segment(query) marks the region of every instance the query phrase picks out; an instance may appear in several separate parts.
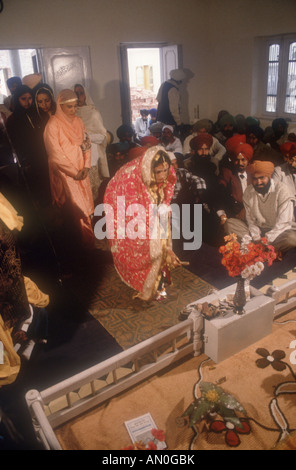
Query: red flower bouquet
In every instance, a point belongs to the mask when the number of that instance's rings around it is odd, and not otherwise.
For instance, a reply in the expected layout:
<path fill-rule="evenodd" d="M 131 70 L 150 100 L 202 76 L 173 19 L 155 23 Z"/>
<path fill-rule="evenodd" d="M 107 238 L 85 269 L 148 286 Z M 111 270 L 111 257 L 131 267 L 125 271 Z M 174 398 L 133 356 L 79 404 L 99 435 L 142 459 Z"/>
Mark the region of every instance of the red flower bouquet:
<path fill-rule="evenodd" d="M 231 277 L 240 276 L 244 279 L 251 280 L 255 277 L 261 274 L 261 273 L 264 268 L 264 263 L 267 262 L 270 267 L 277 256 L 274 247 L 268 243 L 267 239 L 263 237 L 257 242 L 253 242 L 250 236 L 245 236 L 240 243 L 237 240 L 237 236 L 234 234 L 224 237 L 226 244 L 220 247 L 219 251 L 223 256 L 221 262 L 226 268 Z"/>

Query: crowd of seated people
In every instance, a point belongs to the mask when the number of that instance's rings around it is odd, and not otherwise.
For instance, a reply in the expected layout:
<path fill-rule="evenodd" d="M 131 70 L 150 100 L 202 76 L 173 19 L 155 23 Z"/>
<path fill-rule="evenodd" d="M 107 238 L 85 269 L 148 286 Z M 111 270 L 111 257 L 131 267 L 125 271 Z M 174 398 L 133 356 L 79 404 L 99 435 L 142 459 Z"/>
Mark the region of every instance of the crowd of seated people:
<path fill-rule="evenodd" d="M 171 166 L 175 180 L 171 203 L 179 206 L 200 204 L 202 208 L 202 232 L 203 242 L 217 247 L 224 242 L 224 236 L 235 232 L 239 240 L 248 235 L 255 241 L 263 236 L 275 247 L 279 260 L 290 250 L 296 247 L 296 136 L 290 129 L 286 119 L 276 118 L 269 127 L 263 128 L 256 117 L 239 114 L 235 116 L 225 110 L 219 111 L 216 122 L 204 117 L 186 128 L 157 121 L 157 109 L 139 110 L 141 116 L 134 125 L 123 124 L 116 129 L 116 137 L 105 128 L 102 117 L 83 85 L 74 82 L 72 89 L 65 89 L 55 97 L 52 88 L 42 81 L 41 74 L 33 74 L 22 78 L 11 77 L 7 84 L 11 94 L 1 106 L 0 121 L 0 246 L 1 275 L 5 277 L 16 264 L 21 265 L 22 248 L 36 250 L 37 219 L 41 219 L 43 226 L 50 236 L 65 275 L 69 274 L 83 253 L 95 249 L 94 214 L 96 205 L 103 202 L 109 183 L 125 164 L 132 169 L 131 162 L 138 161 L 153 147 L 163 150 L 168 157 L 163 157 L 166 167 Z M 19 313 L 9 309 L 7 325 L 18 325 L 29 316 L 27 303 L 24 317 L 18 318 Z M 0 296 L 1 305 L 16 294 L 11 291 L 11 284 L 2 281 Z M 22 221 L 17 235 L 7 223 L 10 211 L 16 221 L 19 213 Z M 14 248 L 15 257 L 10 259 L 14 265 L 7 263 L 7 252 L 19 244 L 20 240 L 20 253 Z M 24 296 L 24 282 L 21 274 L 16 281 Z"/>
<path fill-rule="evenodd" d="M 203 182 L 203 190 L 196 199 L 196 184 L 192 192 L 191 204 L 194 201 L 202 204 L 203 218 L 203 241 L 217 246 L 223 243 L 224 236 L 234 231 L 240 239 L 242 233 L 239 229 L 244 222 L 244 233 L 252 234 L 252 228 L 255 222 L 257 235 L 264 236 L 276 246 L 280 257 L 296 245 L 294 238 L 295 219 L 296 157 L 296 134 L 289 132 L 288 122 L 284 119 L 274 119 L 271 126 L 262 128 L 258 119 L 251 116 L 245 117 L 241 114 L 234 116 L 224 109 L 218 113 L 217 122 L 213 122 L 209 119 L 201 119 L 192 125 L 190 134 L 182 135 L 179 129 L 171 125 L 155 121 L 151 124 L 145 137 L 138 139 L 133 127 L 129 126 L 128 139 L 120 138 L 121 146 L 124 142 L 130 146 L 147 147 L 156 144 L 160 145 L 168 152 L 175 155 L 178 169 L 177 176 L 180 180 L 176 187 L 180 193 L 180 184 L 187 185 L 187 192 L 193 186 L 188 174 L 198 178 Z M 284 194 L 283 185 L 278 183 L 284 183 L 288 189 L 287 193 L 289 210 L 284 211 L 284 206 L 274 201 L 277 193 Z M 288 246 L 277 245 L 276 238 L 291 229 Z M 248 186 L 252 188 L 255 196 L 249 204 L 244 193 Z M 121 157 L 122 164 L 129 161 L 128 154 L 129 150 L 126 146 L 125 157 Z M 271 218 L 269 203 L 273 200 L 272 207 L 276 209 Z M 258 177 L 264 180 L 264 188 L 257 184 Z M 250 221 L 250 213 L 258 211 L 254 220 Z M 181 178 L 181 169 L 188 173 Z M 253 163 L 258 171 L 253 172 Z"/>
<path fill-rule="evenodd" d="M 8 186 L 7 169 L 1 172 L 1 191 L 11 198 L 17 209 L 25 218 L 27 229 L 34 226 L 32 215 L 32 206 L 42 217 L 48 208 L 58 209 L 50 220 L 54 220 L 62 237 L 71 230 L 81 242 L 80 246 L 92 247 L 91 225 L 95 206 L 103 201 L 107 185 L 122 166 L 139 157 L 151 146 L 161 146 L 169 155 L 174 155 L 177 179 L 175 200 L 182 201 L 180 194 L 187 194 L 186 199 L 190 204 L 197 202 L 202 203 L 203 223 L 203 241 L 217 246 L 222 243 L 226 234 L 238 229 L 237 220 L 246 224 L 249 229 L 256 222 L 262 235 L 266 235 L 276 227 L 295 229 L 294 219 L 296 140 L 295 134 L 290 132 L 288 122 L 280 118 L 274 119 L 271 125 L 264 129 L 257 118 L 240 114 L 235 116 L 225 110 L 219 111 L 216 122 L 205 117 L 182 131 L 182 127 L 157 121 L 157 109 L 139 110 L 141 117 L 133 124 L 123 124 L 116 129 L 116 137 L 105 128 L 102 117 L 82 84 L 76 82 L 66 96 L 54 96 L 52 88 L 42 81 L 42 74 L 32 74 L 21 79 L 17 77 L 10 78 L 7 84 L 11 93 L 2 106 L 1 119 L 1 167 L 7 168 L 7 162 L 17 161 L 18 175 Z M 291 209 L 282 215 L 282 205 L 277 208 L 277 217 L 269 219 L 264 212 L 275 190 L 279 186 L 285 185 L 291 195 Z M 259 199 L 245 200 L 245 191 L 251 184 Z M 264 190 L 256 184 L 258 176 L 268 178 Z M 252 173 L 252 163 L 259 162 L 260 175 Z M 251 223 L 249 211 L 257 211 L 256 220 Z M 52 234 L 56 237 L 56 226 Z M 71 212 L 71 222 L 67 216 Z M 282 254 L 287 250 L 280 248 Z"/>
<path fill-rule="evenodd" d="M 242 114 L 233 115 L 225 109 L 218 113 L 216 123 L 207 118 L 200 119 L 191 126 L 187 126 L 186 133 L 178 126 L 157 121 L 157 109 L 139 109 L 140 117 L 132 124 L 122 124 L 116 131 L 116 137 L 105 129 L 102 117 L 83 86 L 77 82 L 72 88 L 77 97 L 76 115 L 83 121 L 84 129 L 89 141 L 90 163 L 86 164 L 86 172 L 91 184 L 93 206 L 103 201 L 105 190 L 110 180 L 122 166 L 141 155 L 143 150 L 158 144 L 167 152 L 175 155 L 178 163 L 177 175 L 184 171 L 182 185 L 190 185 L 189 178 L 196 177 L 203 181 L 203 194 L 198 196 L 203 208 L 203 241 L 219 245 L 223 240 L 224 235 L 233 229 L 232 219 L 239 219 L 247 222 L 243 194 L 248 185 L 253 185 L 252 172 L 247 170 L 254 161 L 271 162 L 274 168 L 271 177 L 274 184 L 285 183 L 295 198 L 295 159 L 296 137 L 294 133 L 290 133 L 288 123 L 285 119 L 278 118 L 273 120 L 270 127 L 262 128 L 258 119 L 251 116 L 246 117 Z M 15 77 L 10 78 L 7 84 L 12 95 L 5 100 L 6 112 L 1 114 L 3 141 L 8 138 L 18 160 L 21 176 L 17 179 L 20 187 L 19 209 L 25 213 L 28 209 L 25 195 L 28 188 L 33 202 L 41 210 L 52 203 L 53 184 L 52 179 L 52 160 L 53 150 L 47 138 L 52 121 L 51 117 L 57 115 L 57 98 L 48 84 L 42 83 L 41 74 L 32 74 L 22 79 Z M 196 194 L 192 194 L 192 201 L 196 200 Z M 87 218 L 80 216 L 80 221 Z M 267 233 L 265 228 L 261 234 Z M 181 179 L 178 185 L 180 191 Z M 294 218 L 291 224 L 295 226 Z"/>

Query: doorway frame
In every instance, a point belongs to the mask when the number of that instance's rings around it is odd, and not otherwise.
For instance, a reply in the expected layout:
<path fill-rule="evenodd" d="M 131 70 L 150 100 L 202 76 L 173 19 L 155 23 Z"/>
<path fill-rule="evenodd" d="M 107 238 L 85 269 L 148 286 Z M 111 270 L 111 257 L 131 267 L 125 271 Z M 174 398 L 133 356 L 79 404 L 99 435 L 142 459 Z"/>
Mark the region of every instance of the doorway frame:
<path fill-rule="evenodd" d="M 181 45 L 175 43 L 169 42 L 163 42 L 147 42 L 143 43 L 139 42 L 124 42 L 119 44 L 120 66 L 121 75 L 120 86 L 121 108 L 122 123 L 126 125 L 132 125 L 131 101 L 130 90 L 129 76 L 128 57 L 127 50 L 132 48 L 137 49 L 152 48 L 159 49 L 173 45 L 178 47 L 178 66 L 182 68 L 182 50 Z M 163 82 L 164 78 L 165 77 L 161 77 Z"/>
<path fill-rule="evenodd" d="M 42 72 L 42 63 L 40 55 L 40 52 L 41 46 L 25 46 L 23 45 L 19 47 L 17 46 L 9 46 L 11 47 L 6 46 L 0 47 L 0 51 L 13 51 L 30 50 L 35 51 L 35 55 L 31 56 L 32 62 L 32 69 L 33 67 L 32 73 L 38 73 Z M 22 79 L 21 67 L 20 62 L 17 69 L 12 71 L 12 76 L 20 76 Z M 8 88 L 6 92 L 9 92 Z M 35 61 L 34 59 L 35 56 Z"/>

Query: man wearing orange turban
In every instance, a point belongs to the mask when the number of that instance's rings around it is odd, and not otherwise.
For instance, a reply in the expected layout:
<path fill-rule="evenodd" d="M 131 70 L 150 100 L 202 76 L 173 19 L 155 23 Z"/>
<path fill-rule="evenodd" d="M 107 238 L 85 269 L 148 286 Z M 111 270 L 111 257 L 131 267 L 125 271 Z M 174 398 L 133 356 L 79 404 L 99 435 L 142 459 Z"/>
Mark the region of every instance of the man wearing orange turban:
<path fill-rule="evenodd" d="M 240 155 L 241 155 L 249 162 L 252 160 L 253 156 L 253 150 L 252 146 L 246 143 L 240 143 L 239 145 L 235 147 L 234 152 L 234 154 L 236 158 Z M 244 165 L 244 169 L 246 166 L 247 165 Z"/>
<path fill-rule="evenodd" d="M 245 218 L 245 212 L 243 202 L 243 193 L 250 182 L 251 184 L 251 179 L 246 170 L 253 155 L 253 148 L 249 145 L 245 143 L 237 143 L 233 145 L 231 163 L 230 167 L 221 167 L 220 173 L 218 181 L 219 185 L 219 193 L 217 200 L 218 215 L 223 226 L 226 223 L 227 219 L 236 218 L 244 220 Z M 231 222 L 225 225 L 227 235 Z"/>
<path fill-rule="evenodd" d="M 230 168 L 232 167 L 232 160 L 234 157 L 234 153 L 237 146 L 241 144 L 245 144 L 246 142 L 246 135 L 244 134 L 234 134 L 234 135 L 226 140 L 224 144 L 223 144 L 226 150 L 226 152 L 223 157 L 219 163 L 219 168 L 227 167 Z"/>
<path fill-rule="evenodd" d="M 232 224 L 232 231 L 240 238 L 247 234 L 251 236 L 254 241 L 259 240 L 262 235 L 266 237 L 269 243 L 273 245 L 278 252 L 283 255 L 289 250 L 296 247 L 296 231 L 292 227 L 295 202 L 295 197 L 286 185 L 280 182 L 276 182 L 272 177 L 274 170 L 274 166 L 272 162 L 254 160 L 248 167 L 248 171 L 252 179 L 252 183 L 248 186 L 243 195 L 243 201 L 246 212 L 246 222 L 239 220 L 236 221 L 236 225 Z"/>
<path fill-rule="evenodd" d="M 238 145 L 247 143 L 246 142 L 246 135 L 242 134 L 235 134 L 235 135 L 228 139 L 227 140 L 225 143 L 225 147 L 228 153 L 230 154 L 234 153 L 234 152 Z"/>
<path fill-rule="evenodd" d="M 254 177 L 255 174 L 259 174 L 270 179 L 273 174 L 275 168 L 273 163 L 269 161 L 265 161 L 255 160 L 254 162 L 250 164 L 248 170 L 250 174 Z"/>

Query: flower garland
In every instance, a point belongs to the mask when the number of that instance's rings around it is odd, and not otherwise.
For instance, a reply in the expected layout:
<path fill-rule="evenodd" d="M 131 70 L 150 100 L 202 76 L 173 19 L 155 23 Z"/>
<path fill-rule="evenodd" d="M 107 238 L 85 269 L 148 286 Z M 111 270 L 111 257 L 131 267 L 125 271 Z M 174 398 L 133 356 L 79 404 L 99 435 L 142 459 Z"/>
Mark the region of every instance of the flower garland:
<path fill-rule="evenodd" d="M 240 276 L 245 279 L 250 280 L 254 279 L 256 276 L 260 275 L 264 268 L 264 263 L 267 262 L 270 267 L 277 256 L 274 247 L 268 243 L 267 239 L 263 237 L 257 242 L 253 242 L 251 237 L 248 235 L 244 236 L 240 244 L 239 241 L 238 243 L 236 234 L 232 234 L 224 237 L 226 244 L 219 248 L 219 252 L 223 255 L 221 263 L 227 268 L 228 273 L 231 277 Z"/>

